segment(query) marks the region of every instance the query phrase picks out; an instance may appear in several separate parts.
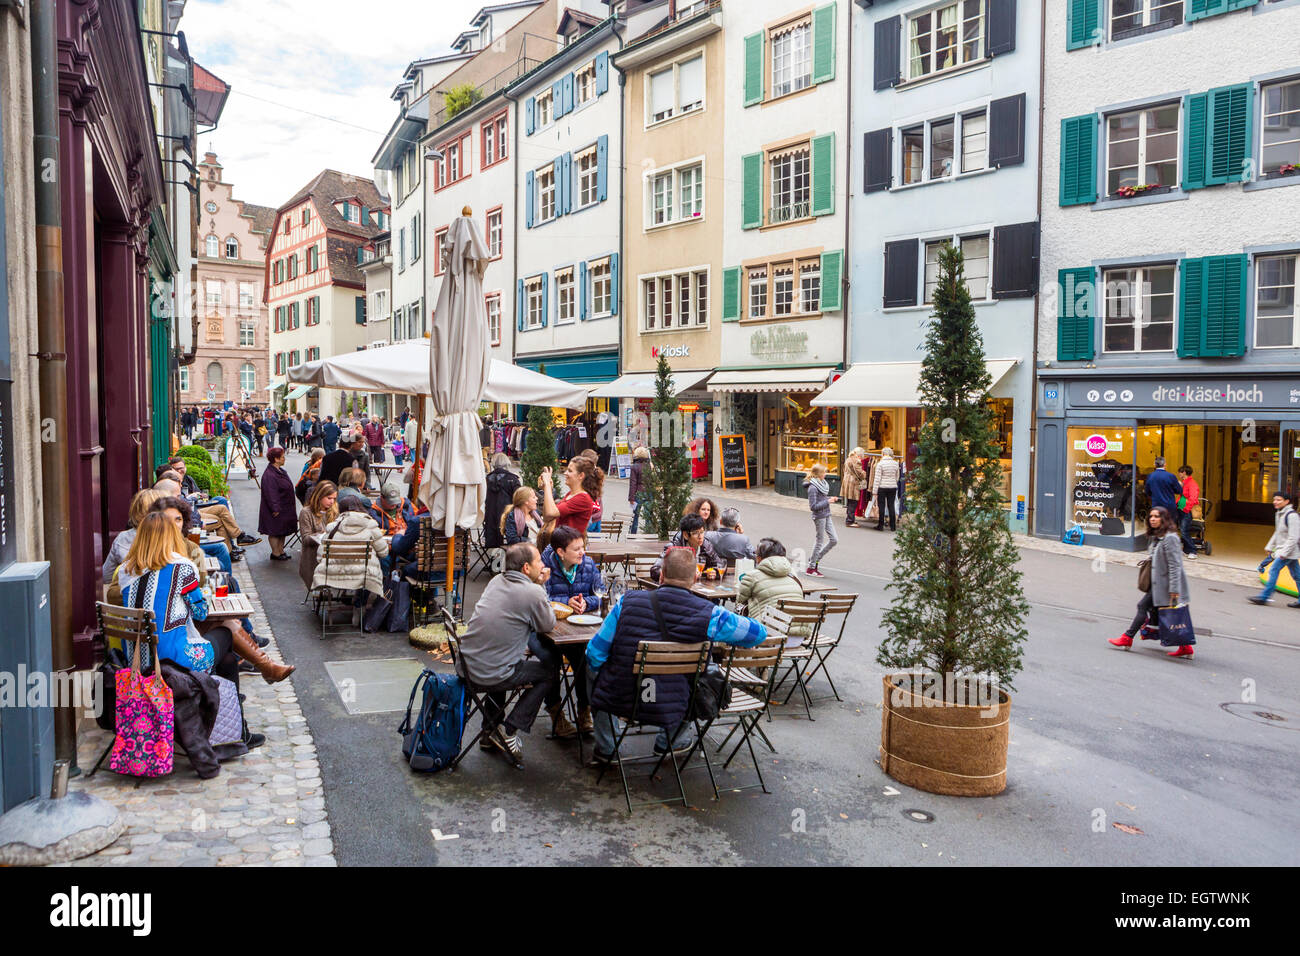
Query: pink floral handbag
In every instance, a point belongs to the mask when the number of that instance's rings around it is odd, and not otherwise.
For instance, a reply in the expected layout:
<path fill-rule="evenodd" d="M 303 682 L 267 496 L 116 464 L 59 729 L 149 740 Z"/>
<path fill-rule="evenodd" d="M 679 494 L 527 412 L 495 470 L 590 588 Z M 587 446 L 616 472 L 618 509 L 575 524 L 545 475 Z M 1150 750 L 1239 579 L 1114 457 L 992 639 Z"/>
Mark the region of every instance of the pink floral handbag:
<path fill-rule="evenodd" d="M 118 773 L 139 777 L 155 777 L 168 775 L 173 769 L 174 735 L 174 702 L 171 689 L 164 681 L 155 655 L 155 673 L 148 677 L 142 676 L 140 668 L 140 641 L 133 641 L 131 668 L 116 672 L 116 735 L 110 757 L 110 769 Z"/>

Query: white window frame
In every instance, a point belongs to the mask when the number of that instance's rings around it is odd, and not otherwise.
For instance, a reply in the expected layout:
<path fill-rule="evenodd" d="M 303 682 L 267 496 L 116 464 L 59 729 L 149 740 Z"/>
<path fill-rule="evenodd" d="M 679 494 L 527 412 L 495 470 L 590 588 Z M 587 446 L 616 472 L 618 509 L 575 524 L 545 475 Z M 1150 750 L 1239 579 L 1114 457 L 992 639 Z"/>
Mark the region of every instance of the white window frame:
<path fill-rule="evenodd" d="M 977 18 L 980 24 L 977 47 L 972 56 L 965 56 L 967 42 L 963 38 L 966 20 L 964 16 L 966 0 L 945 0 L 945 2 L 907 13 L 904 17 L 901 54 L 904 60 L 902 72 L 905 82 L 912 82 L 945 74 L 984 61 L 984 52 L 987 47 L 987 0 L 979 0 L 980 8 Z M 955 8 L 956 21 L 953 53 L 955 62 L 942 68 L 934 67 L 936 50 L 935 43 L 940 12 L 949 8 Z M 928 54 L 932 67 L 929 71 L 913 73 L 916 57 L 911 53 L 915 35 L 914 25 L 922 18 L 929 16 L 930 49 Z"/>
<path fill-rule="evenodd" d="M 502 294 L 498 292 L 485 294 L 485 310 L 487 317 L 491 345 L 496 346 L 501 345 L 502 317 Z"/>
<path fill-rule="evenodd" d="M 220 279 L 204 279 L 205 308 L 210 309 L 219 309 L 223 304 L 224 286 Z"/>
<path fill-rule="evenodd" d="M 378 322 L 388 319 L 388 289 L 379 289 L 370 293 L 370 302 L 367 309 L 367 317 L 368 323 Z"/>
<path fill-rule="evenodd" d="M 489 252 L 491 258 L 500 258 L 503 253 L 503 209 L 498 208 L 488 213 L 487 219 Z"/>
<path fill-rule="evenodd" d="M 256 347 L 256 319 L 240 319 L 238 332 L 239 338 L 239 347 Z"/>
<path fill-rule="evenodd" d="M 1170 353 L 1176 349 L 1178 341 L 1179 307 L 1179 266 L 1172 263 L 1150 263 L 1128 266 L 1122 264 L 1103 268 L 1100 310 L 1101 314 L 1102 350 L 1104 354 L 1128 355 Z M 1153 269 L 1169 269 L 1172 274 L 1171 289 L 1169 293 L 1160 293 L 1170 298 L 1171 306 L 1170 344 L 1167 348 L 1155 349 L 1143 349 L 1142 344 L 1143 331 L 1151 325 L 1144 317 L 1144 294 L 1133 295 L 1134 311 L 1132 322 L 1134 330 L 1134 348 L 1126 350 L 1106 348 L 1106 333 L 1110 325 L 1107 321 L 1110 298 L 1108 274 L 1123 271 L 1134 271 L 1137 275 L 1137 285 L 1141 288 L 1147 287 L 1146 274 Z"/>
<path fill-rule="evenodd" d="M 1269 114 L 1265 113 L 1267 91 L 1273 88 L 1280 88 L 1294 85 L 1300 88 L 1300 76 L 1294 76 L 1277 82 L 1261 83 L 1259 92 L 1258 137 L 1254 154 L 1258 159 L 1256 178 L 1261 179 L 1268 174 L 1264 165 L 1264 150 L 1266 145 L 1274 146 L 1291 144 L 1300 141 L 1300 122 L 1295 128 L 1295 138 L 1271 144 L 1264 144 L 1264 136 L 1267 128 L 1266 121 Z M 1285 117 L 1291 112 L 1283 108 L 1276 116 Z M 1290 176 L 1300 176 L 1293 172 Z M 1299 155 L 1296 162 L 1300 162 Z"/>
<path fill-rule="evenodd" d="M 671 165 L 649 170 L 643 174 L 644 214 L 645 231 L 704 219 L 706 207 L 705 160 L 704 156 L 696 156 Z M 698 194 L 699 215 L 687 215 L 683 204 L 684 194 L 683 175 L 690 172 L 693 181 L 691 188 L 692 194 Z M 656 204 L 659 197 L 658 184 L 662 179 L 668 186 L 663 209 L 664 217 L 662 221 L 655 221 L 660 209 Z"/>
<path fill-rule="evenodd" d="M 535 189 L 537 206 L 535 220 L 537 224 L 547 223 L 556 218 L 556 183 L 555 164 L 551 163 L 537 170 L 535 174 Z M 543 184 L 543 177 L 548 177 L 547 184 Z M 547 214 L 548 208 L 549 202 L 549 215 Z"/>
<path fill-rule="evenodd" d="M 696 114 L 707 109 L 707 95 L 708 67 L 704 49 L 700 47 L 679 55 L 666 64 L 659 65 L 654 69 L 645 71 L 644 88 L 644 127 L 648 128 L 683 116 Z M 668 70 L 673 72 L 673 90 L 672 103 L 666 114 L 656 119 L 651 112 L 651 92 L 653 77 L 662 74 Z M 701 58 L 701 75 L 703 80 L 699 103 L 684 104 L 682 100 L 680 74 L 682 65 L 697 58 Z"/>
<path fill-rule="evenodd" d="M 239 281 L 238 286 L 238 294 L 239 308 L 246 309 L 256 308 L 255 298 L 256 294 L 256 283 L 249 281 Z"/>
<path fill-rule="evenodd" d="M 524 330 L 531 330 L 543 328 L 544 310 L 544 287 L 547 280 L 547 276 L 543 275 L 525 279 L 525 317 Z"/>
<path fill-rule="evenodd" d="M 584 105 L 596 97 L 595 89 L 596 85 L 596 71 L 595 62 L 593 61 L 584 68 L 575 72 L 575 108 Z"/>
<path fill-rule="evenodd" d="M 588 281 L 590 285 L 590 318 L 600 318 L 612 315 L 613 293 L 610 256 L 588 261 Z"/>
<path fill-rule="evenodd" d="M 822 311 L 820 307 L 821 289 L 821 267 L 820 258 L 814 259 L 810 258 L 806 260 L 797 260 L 795 264 L 795 290 L 797 313 L 801 315 L 818 314 Z M 817 283 L 812 294 L 811 308 L 808 303 L 809 288 L 804 284 L 813 280 Z"/>
<path fill-rule="evenodd" d="M 770 51 L 770 100 L 806 89 L 812 85 L 812 25 L 810 16 L 805 16 L 800 20 L 771 29 L 767 37 Z M 785 73 L 788 77 L 783 79 L 780 73 Z"/>
<path fill-rule="evenodd" d="M 640 334 L 655 334 L 707 329 L 709 324 L 708 294 L 711 287 L 709 266 L 695 266 L 686 268 L 677 268 L 638 276 L 638 327 Z M 683 284 L 687 294 L 683 308 Z M 703 283 L 703 299 L 701 299 L 701 283 Z"/>
<path fill-rule="evenodd" d="M 214 234 L 209 234 L 205 239 L 205 256 L 208 258 L 220 258 L 220 239 Z M 288 222 L 286 218 L 286 230 L 287 232 Z"/>
<path fill-rule="evenodd" d="M 190 391 L 190 370 L 189 366 L 178 366 L 178 387 L 180 392 L 187 393 Z"/>
<path fill-rule="evenodd" d="M 556 312 L 555 325 L 571 324 L 577 320 L 577 287 L 574 267 L 567 267 L 555 271 L 555 286 Z"/>
<path fill-rule="evenodd" d="M 239 241 L 233 236 L 228 236 L 224 241 L 224 250 L 226 259 L 239 259 Z M 231 254 L 232 245 L 234 249 L 234 255 Z"/>
<path fill-rule="evenodd" d="M 1106 196 L 1116 195 L 1119 187 L 1114 190 L 1110 187 L 1112 171 L 1111 156 L 1112 146 L 1111 121 L 1125 116 L 1136 115 L 1140 118 L 1137 137 L 1138 153 L 1136 166 L 1139 186 L 1168 186 L 1177 188 L 1180 182 L 1182 162 L 1182 141 L 1184 118 L 1180 101 L 1145 104 L 1137 108 L 1115 111 L 1104 115 L 1105 180 Z M 1146 154 L 1150 135 L 1148 131 L 1149 113 L 1164 109 L 1173 109 L 1177 118 L 1177 126 L 1171 131 L 1165 131 L 1153 135 L 1172 136 L 1174 144 L 1174 164 L 1173 181 L 1169 183 L 1148 184 L 1146 180 L 1148 163 Z M 1134 167 L 1127 165 L 1121 168 L 1128 170 Z"/>
<path fill-rule="evenodd" d="M 1176 26 L 1184 22 L 1186 15 L 1184 0 L 1137 0 L 1139 9 L 1135 12 L 1120 14 L 1116 12 L 1116 0 L 1107 0 L 1106 11 L 1109 35 L 1112 41 L 1139 35 L 1156 27 L 1157 22 L 1152 18 L 1155 12 L 1177 6 L 1179 15 L 1176 20 L 1158 22 L 1167 24 L 1166 28 Z M 1134 26 L 1125 27 L 1122 32 L 1116 30 L 1116 20 L 1121 18 L 1128 19 L 1136 15 L 1142 21 Z"/>
<path fill-rule="evenodd" d="M 238 373 L 241 391 L 248 392 L 250 396 L 256 391 L 256 367 L 250 362 L 244 362 L 239 368 Z"/>
<path fill-rule="evenodd" d="M 926 273 L 928 247 L 932 244 L 946 242 L 961 250 L 963 242 L 970 240 L 987 239 L 988 245 L 988 269 L 986 294 L 982 297 L 971 296 L 972 304 L 977 305 L 996 301 L 992 294 L 992 265 L 995 253 L 993 237 L 994 230 L 991 225 L 979 225 L 948 233 L 931 234 L 919 237 L 921 256 L 919 282 L 920 286 L 918 302 L 923 306 L 932 305 L 932 300 Z"/>
<path fill-rule="evenodd" d="M 811 218 L 812 199 L 811 141 L 789 145 L 778 150 L 770 150 L 766 157 L 768 184 L 765 220 L 766 224 L 779 224 Z M 778 175 L 778 165 L 790 167 Z M 804 197 L 801 201 L 797 198 L 801 190 Z"/>
<path fill-rule="evenodd" d="M 769 263 L 758 266 L 753 266 L 745 268 L 746 288 L 746 300 L 745 317 L 751 320 L 763 320 L 769 318 L 769 284 L 771 272 Z"/>
<path fill-rule="evenodd" d="M 1253 265 L 1253 271 L 1255 278 L 1254 301 L 1254 349 L 1294 349 L 1300 346 L 1300 252 L 1284 252 L 1255 255 Z M 1265 259 L 1291 259 L 1293 263 L 1293 280 L 1290 287 L 1292 296 L 1292 330 L 1290 343 L 1283 345 L 1261 345 L 1259 341 L 1262 277 L 1260 262 Z M 1282 290 L 1289 288 L 1285 285 L 1267 287 Z"/>
<path fill-rule="evenodd" d="M 599 171 L 597 145 L 593 145 L 574 154 L 573 160 L 577 171 L 578 193 L 576 209 L 586 208 L 598 202 Z"/>
<path fill-rule="evenodd" d="M 547 127 L 554 121 L 553 91 L 549 88 L 536 95 L 534 115 L 534 130 L 538 131 Z"/>
<path fill-rule="evenodd" d="M 894 142 L 898 144 L 893 160 L 897 165 L 898 188 L 910 188 L 933 182 L 939 182 L 987 172 L 990 168 L 988 164 L 988 102 L 967 106 L 949 113 L 934 115 L 898 124 L 894 131 Z M 951 165 L 947 175 L 933 176 L 933 127 L 951 122 L 953 128 Z M 920 129 L 921 135 L 920 177 L 912 182 L 904 181 L 908 167 L 905 135 Z M 972 143 L 971 156 L 981 155 L 981 165 L 967 169 L 967 137 L 982 137 L 982 149 L 975 150 Z M 967 130 L 967 124 L 974 126 L 977 118 L 983 122 L 983 131 Z"/>
<path fill-rule="evenodd" d="M 708 268 L 693 270 L 695 303 L 692 326 L 696 328 L 707 328 L 709 324 L 710 313 L 709 304 L 709 296 L 711 292 L 711 282 Z"/>

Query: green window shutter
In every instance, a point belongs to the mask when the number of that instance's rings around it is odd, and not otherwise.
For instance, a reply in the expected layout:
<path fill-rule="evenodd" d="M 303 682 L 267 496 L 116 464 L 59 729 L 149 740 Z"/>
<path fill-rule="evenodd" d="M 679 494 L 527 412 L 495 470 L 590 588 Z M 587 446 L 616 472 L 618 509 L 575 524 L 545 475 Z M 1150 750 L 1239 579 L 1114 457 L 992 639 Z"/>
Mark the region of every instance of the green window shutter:
<path fill-rule="evenodd" d="M 822 253 L 821 258 L 820 289 L 820 310 L 825 313 L 842 310 L 843 250 Z"/>
<path fill-rule="evenodd" d="M 1059 205 L 1063 206 L 1092 203 L 1097 199 L 1096 175 L 1098 118 L 1096 113 L 1062 119 L 1061 130 L 1060 186 Z"/>
<path fill-rule="evenodd" d="M 1245 319 L 1247 307 L 1247 258 L 1244 254 L 1212 257 L 1205 258 L 1205 304 L 1201 354 L 1205 356 L 1234 357 L 1243 355 L 1245 350 Z"/>
<path fill-rule="evenodd" d="M 1252 113 L 1254 94 L 1253 84 L 1243 84 L 1209 90 L 1208 128 L 1209 144 L 1206 185 L 1243 181 L 1247 178 L 1247 167 L 1251 158 Z"/>
<path fill-rule="evenodd" d="M 320 295 L 313 297 L 313 313 L 316 324 L 319 324 L 321 320 L 321 298 Z"/>
<path fill-rule="evenodd" d="M 1203 329 L 1205 322 L 1205 259 L 1189 258 L 1179 263 L 1180 281 L 1179 326 L 1177 349 L 1179 357 L 1196 357 L 1202 355 Z"/>
<path fill-rule="evenodd" d="M 1095 353 L 1093 332 L 1096 300 L 1095 271 L 1090 267 L 1058 270 L 1058 361 L 1092 360 Z"/>
<path fill-rule="evenodd" d="M 812 193 L 812 215 L 817 216 L 833 214 L 835 209 L 835 192 L 834 173 L 835 151 L 835 134 L 831 132 L 812 139 L 811 145 Z"/>
<path fill-rule="evenodd" d="M 722 322 L 734 322 L 739 320 L 741 267 L 732 267 L 723 270 L 722 311 Z"/>
<path fill-rule="evenodd" d="M 742 156 L 742 229 L 757 228 L 762 225 L 762 208 L 763 154 L 759 152 Z"/>
<path fill-rule="evenodd" d="M 1068 0 L 1067 21 L 1067 50 L 1073 50 L 1100 44 L 1103 32 L 1101 28 L 1101 0 Z"/>
<path fill-rule="evenodd" d="M 750 106 L 762 102 L 764 95 L 764 34 L 762 31 L 744 37 L 744 106 Z"/>
<path fill-rule="evenodd" d="M 1184 128 L 1182 189 L 1187 190 L 1203 188 L 1206 184 L 1208 145 L 1208 128 L 1209 94 L 1186 95 L 1184 102 Z"/>
<path fill-rule="evenodd" d="M 835 53 L 836 39 L 835 35 L 836 5 L 831 3 L 812 10 L 812 48 L 813 60 L 811 81 L 815 84 L 833 80 L 835 75 Z"/>

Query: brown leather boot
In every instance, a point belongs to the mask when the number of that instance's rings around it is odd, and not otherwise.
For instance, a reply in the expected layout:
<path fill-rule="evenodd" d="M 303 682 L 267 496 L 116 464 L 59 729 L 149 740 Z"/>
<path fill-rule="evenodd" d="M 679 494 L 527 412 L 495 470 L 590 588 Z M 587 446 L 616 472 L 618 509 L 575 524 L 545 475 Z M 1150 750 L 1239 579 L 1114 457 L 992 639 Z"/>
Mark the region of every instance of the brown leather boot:
<path fill-rule="evenodd" d="M 589 707 L 584 707 L 579 709 L 579 721 L 578 726 L 581 733 L 586 734 L 594 733 L 594 725 L 592 713 Z"/>
<path fill-rule="evenodd" d="M 547 709 L 552 721 L 552 735 L 557 738 L 567 739 L 577 735 L 578 731 L 564 713 L 561 705 L 551 709 Z"/>
<path fill-rule="evenodd" d="M 273 684 L 285 679 L 295 670 L 295 666 L 277 663 L 270 659 L 256 644 L 243 629 L 232 630 L 234 650 L 239 656 L 253 665 L 268 684 Z"/>

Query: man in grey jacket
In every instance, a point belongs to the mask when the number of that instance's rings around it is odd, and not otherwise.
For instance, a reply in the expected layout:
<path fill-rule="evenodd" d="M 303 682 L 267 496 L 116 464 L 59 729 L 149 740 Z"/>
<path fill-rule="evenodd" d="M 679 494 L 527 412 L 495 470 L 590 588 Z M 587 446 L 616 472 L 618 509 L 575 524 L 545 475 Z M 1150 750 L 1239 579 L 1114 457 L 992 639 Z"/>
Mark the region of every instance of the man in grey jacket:
<path fill-rule="evenodd" d="M 1274 492 L 1272 502 L 1275 509 L 1275 530 L 1265 548 L 1269 556 L 1260 564 L 1259 571 L 1269 568 L 1266 585 L 1259 595 L 1247 597 L 1254 604 L 1268 604 L 1283 567 L 1288 568 L 1294 583 L 1300 586 L 1300 517 L 1287 494 L 1280 489 Z M 1289 602 L 1288 607 L 1300 608 L 1300 600 Z"/>
<path fill-rule="evenodd" d="M 717 531 L 707 532 L 705 537 L 719 558 L 732 562 L 742 558 L 755 559 L 755 550 L 750 540 L 744 533 L 739 521 L 739 511 L 733 507 L 722 510 L 720 517 L 721 528 Z"/>
<path fill-rule="evenodd" d="M 549 576 L 534 545 L 520 542 L 505 549 L 505 571 L 488 583 L 461 637 L 461 653 L 468 676 L 478 690 L 486 691 L 496 710 L 493 714 L 484 713 L 484 749 L 494 745 L 518 766 L 522 766 L 522 750 L 516 732 L 528 732 L 547 694 L 558 679 L 556 662 L 525 658 L 530 638 L 536 633 L 547 633 L 554 628 L 557 619 L 542 586 Z M 504 722 L 494 726 L 504 708 L 505 692 L 518 688 L 526 688 Z"/>

